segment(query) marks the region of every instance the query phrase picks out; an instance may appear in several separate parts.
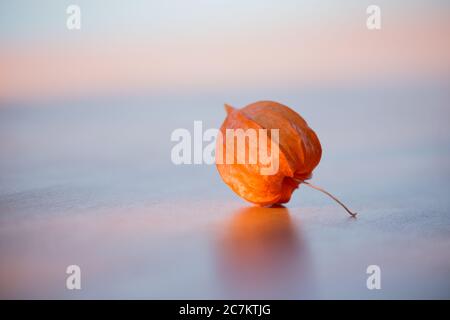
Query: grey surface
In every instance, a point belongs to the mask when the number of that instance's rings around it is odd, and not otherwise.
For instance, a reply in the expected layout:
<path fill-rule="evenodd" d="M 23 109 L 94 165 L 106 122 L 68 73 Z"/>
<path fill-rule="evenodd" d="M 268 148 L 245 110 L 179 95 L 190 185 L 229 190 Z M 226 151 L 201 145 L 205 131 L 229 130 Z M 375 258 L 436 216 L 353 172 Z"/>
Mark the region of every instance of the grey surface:
<path fill-rule="evenodd" d="M 282 92 L 248 92 L 233 96 L 225 94 L 96 98 L 35 103 L 0 103 L 0 298 L 419 298 L 450 298 L 450 145 L 448 80 L 394 86 L 389 84 L 355 88 L 299 89 Z M 263 209 L 252 207 L 236 196 L 223 184 L 214 166 L 174 166 L 170 160 L 170 132 L 181 127 L 191 129 L 195 120 L 204 120 L 205 127 L 218 127 L 225 116 L 221 103 L 227 102 L 239 107 L 256 100 L 269 98 L 290 105 L 306 119 L 321 139 L 324 154 L 312 180 L 338 196 L 360 215 L 354 220 L 321 193 L 303 186 L 295 192 L 292 200 L 285 208 Z M 65 268 L 71 264 L 81 265 L 82 273 L 82 291 L 65 290 Z M 372 264 L 380 265 L 382 273 L 382 290 L 366 289 L 366 267 Z"/>

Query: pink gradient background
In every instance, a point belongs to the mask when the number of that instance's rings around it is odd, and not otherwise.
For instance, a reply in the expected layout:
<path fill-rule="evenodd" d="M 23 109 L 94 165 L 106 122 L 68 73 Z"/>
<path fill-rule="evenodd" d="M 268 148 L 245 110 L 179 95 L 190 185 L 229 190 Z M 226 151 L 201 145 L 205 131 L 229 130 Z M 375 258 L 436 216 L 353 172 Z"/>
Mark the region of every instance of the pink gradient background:
<path fill-rule="evenodd" d="M 315 5 L 306 1 L 297 4 L 287 1 L 284 5 L 271 2 L 236 4 L 226 5 L 223 1 L 213 2 L 195 1 L 190 5 L 177 1 L 168 2 L 167 6 L 142 2 L 122 8 L 123 15 L 114 16 L 120 4 L 99 1 L 82 5 L 82 31 L 65 31 L 64 15 L 53 25 L 39 32 L 39 27 L 33 26 L 40 14 L 46 16 L 42 9 L 29 17 L 30 30 L 14 39 L 14 26 L 9 26 L 11 33 L 2 43 L 0 54 L 0 98 L 9 100 L 106 94 L 123 92 L 168 92 L 173 93 L 191 91 L 203 92 L 264 87 L 279 88 L 295 85 L 317 86 L 375 80 L 441 78 L 450 74 L 450 45 L 448 39 L 450 24 L 448 5 L 437 2 L 417 2 L 382 3 L 382 30 L 369 32 L 365 25 L 365 5 L 351 2 L 340 5 L 327 1 L 320 1 Z M 4 14 L 18 14 L 4 4 Z M 62 3 L 54 6 L 62 10 L 66 7 Z M 146 12 L 136 17 L 136 11 Z M 294 14 L 288 12 L 289 8 L 295 9 Z"/>

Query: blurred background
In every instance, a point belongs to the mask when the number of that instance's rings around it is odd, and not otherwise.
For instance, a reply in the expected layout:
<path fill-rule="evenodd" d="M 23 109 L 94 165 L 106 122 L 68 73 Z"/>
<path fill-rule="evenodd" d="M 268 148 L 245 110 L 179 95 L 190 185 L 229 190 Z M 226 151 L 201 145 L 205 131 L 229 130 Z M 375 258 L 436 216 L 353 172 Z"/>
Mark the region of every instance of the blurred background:
<path fill-rule="evenodd" d="M 308 298 L 450 298 L 450 29 L 450 5 L 448 1 L 344 1 L 225 1 L 220 0 L 118 1 L 104 0 L 50 1 L 1 0 L 0 13 L 0 298 Z M 202 120 L 205 128 L 218 128 L 225 117 L 224 102 L 240 108 L 259 100 L 274 100 L 289 106 L 301 114 L 321 139 L 323 156 L 312 181 L 335 194 L 360 215 L 350 220 L 342 209 L 318 192 L 301 186 L 285 208 L 255 208 L 236 196 L 221 180 L 214 165 L 174 165 L 170 158 L 172 131 L 180 127 L 193 131 L 193 120 Z M 82 269 L 82 291 L 70 291 L 65 288 L 66 266 L 77 263 Z M 374 263 L 382 269 L 382 290 L 368 290 L 366 268 Z M 73 3 L 81 8 L 81 30 L 68 30 L 66 8 Z M 381 30 L 368 30 L 366 8 L 373 3 L 381 8 Z"/>

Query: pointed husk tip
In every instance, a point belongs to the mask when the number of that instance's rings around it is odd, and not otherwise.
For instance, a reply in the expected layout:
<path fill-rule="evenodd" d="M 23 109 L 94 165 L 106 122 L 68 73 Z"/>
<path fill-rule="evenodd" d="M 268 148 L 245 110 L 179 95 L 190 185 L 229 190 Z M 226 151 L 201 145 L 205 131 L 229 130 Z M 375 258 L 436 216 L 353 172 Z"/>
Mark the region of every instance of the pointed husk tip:
<path fill-rule="evenodd" d="M 231 113 L 234 109 L 232 106 L 226 103 L 224 105 L 227 115 Z"/>

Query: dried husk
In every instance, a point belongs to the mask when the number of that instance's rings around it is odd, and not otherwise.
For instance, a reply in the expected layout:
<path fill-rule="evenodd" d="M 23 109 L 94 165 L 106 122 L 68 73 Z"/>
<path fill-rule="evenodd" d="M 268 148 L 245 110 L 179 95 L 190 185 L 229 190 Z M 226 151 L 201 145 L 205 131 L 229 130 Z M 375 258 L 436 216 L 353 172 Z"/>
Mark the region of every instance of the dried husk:
<path fill-rule="evenodd" d="M 258 205 L 265 206 L 285 203 L 289 201 L 293 192 L 299 185 L 303 181 L 310 178 L 314 169 L 320 162 L 322 151 L 319 139 L 315 133 L 300 115 L 288 107 L 279 103 L 271 101 L 261 101 L 249 105 L 241 109 L 236 109 L 226 104 L 227 116 L 220 129 L 223 139 L 218 139 L 216 148 L 216 166 L 224 182 L 237 194 L 248 201 Z M 268 129 L 268 152 L 272 152 L 273 141 L 270 135 L 270 129 L 279 129 L 279 169 L 277 173 L 272 175 L 261 175 L 261 168 L 265 166 L 259 160 L 259 150 L 257 150 L 259 161 L 255 164 L 246 163 L 242 164 L 237 163 L 236 152 L 234 152 L 234 162 L 229 164 L 225 161 L 227 153 L 232 152 L 231 148 L 227 148 L 226 129 L 241 129 L 245 130 L 250 129 Z M 245 152 L 249 155 L 251 145 L 246 141 L 245 146 Z M 221 148 L 222 152 L 217 152 Z"/>

